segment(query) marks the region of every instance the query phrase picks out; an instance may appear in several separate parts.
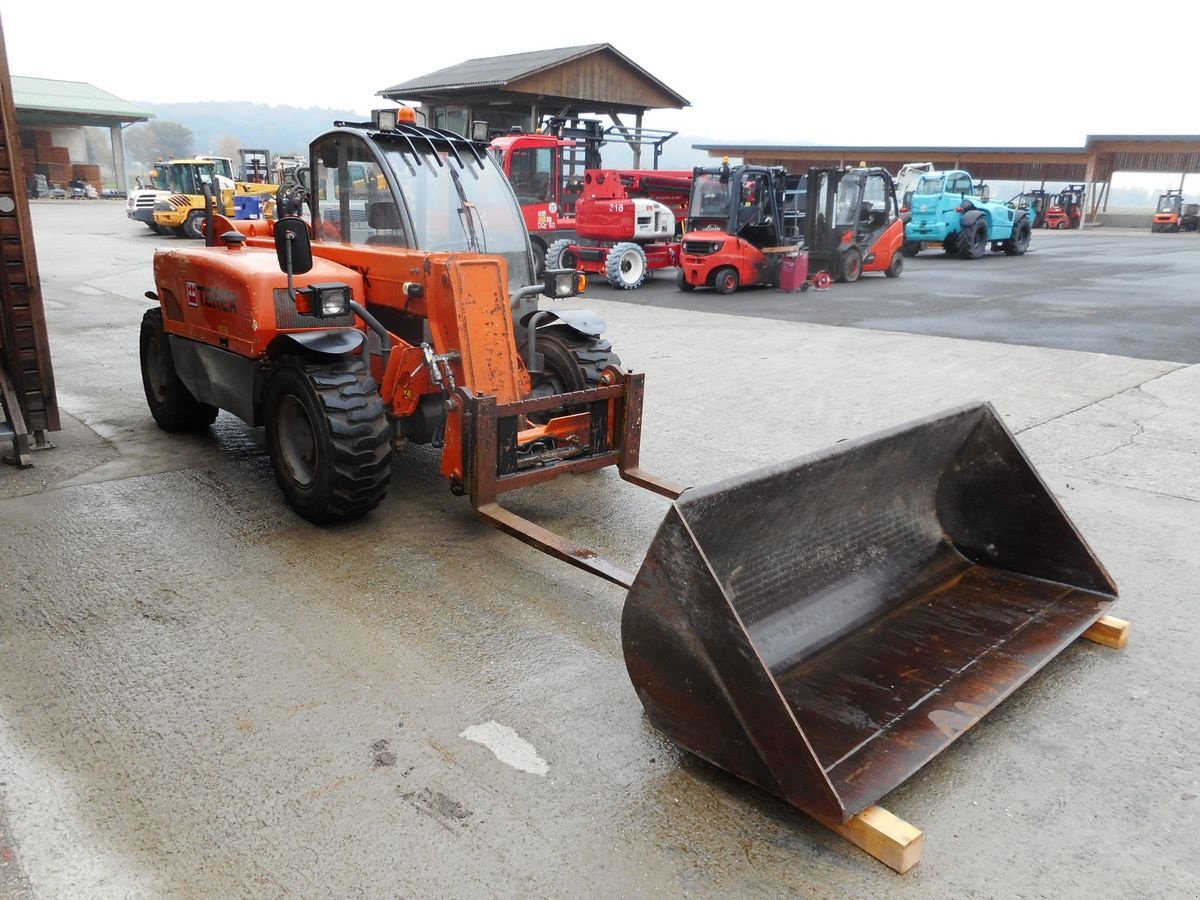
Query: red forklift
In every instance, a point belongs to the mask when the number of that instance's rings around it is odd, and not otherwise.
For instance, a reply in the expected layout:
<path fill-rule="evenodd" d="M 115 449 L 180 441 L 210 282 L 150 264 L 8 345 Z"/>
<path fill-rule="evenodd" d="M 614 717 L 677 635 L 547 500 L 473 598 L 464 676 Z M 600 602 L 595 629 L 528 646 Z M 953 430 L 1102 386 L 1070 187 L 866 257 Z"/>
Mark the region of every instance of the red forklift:
<path fill-rule="evenodd" d="M 723 294 L 732 294 L 743 286 L 777 283 L 781 263 L 786 254 L 799 252 L 802 233 L 802 217 L 793 210 L 785 216 L 785 194 L 796 197 L 799 178 L 789 184 L 789 177 L 783 167 L 740 166 L 730 167 L 726 160 L 720 167 L 693 169 L 693 184 L 676 283 L 680 290 L 691 291 L 698 287 L 711 287 Z"/>
<path fill-rule="evenodd" d="M 1046 211 L 1044 224 L 1046 228 L 1055 229 L 1077 229 L 1081 227 L 1084 209 L 1085 185 L 1081 184 L 1071 184 L 1062 191 L 1053 197 Z"/>
<path fill-rule="evenodd" d="M 810 271 L 828 271 L 835 281 L 852 283 L 864 272 L 882 272 L 889 278 L 899 277 L 903 267 L 901 248 L 905 239 L 905 224 L 900 215 L 893 178 L 887 170 L 879 167 L 859 168 L 809 168 L 807 176 L 807 205 L 805 243 L 808 251 Z"/>

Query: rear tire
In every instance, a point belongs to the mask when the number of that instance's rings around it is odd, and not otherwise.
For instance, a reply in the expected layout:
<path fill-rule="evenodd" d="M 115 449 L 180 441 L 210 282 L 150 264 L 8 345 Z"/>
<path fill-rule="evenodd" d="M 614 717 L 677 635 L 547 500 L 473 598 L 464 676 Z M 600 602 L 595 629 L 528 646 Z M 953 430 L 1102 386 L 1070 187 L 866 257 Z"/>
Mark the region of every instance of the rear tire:
<path fill-rule="evenodd" d="M 724 295 L 730 295 L 736 292 L 740 285 L 740 277 L 736 269 L 732 267 L 723 267 L 716 272 L 714 278 L 714 288 L 720 293 Z"/>
<path fill-rule="evenodd" d="M 677 273 L 676 280 L 676 285 L 679 290 L 685 292 L 693 292 L 697 286 L 687 281 L 685 273 L 682 269 Z"/>
<path fill-rule="evenodd" d="M 988 234 L 986 222 L 981 219 L 977 219 L 969 225 L 964 226 L 959 233 L 957 245 L 958 256 L 962 259 L 969 260 L 981 258 L 987 250 L 988 244 Z"/>
<path fill-rule="evenodd" d="M 308 365 L 293 357 L 285 357 L 276 367 L 267 383 L 265 409 L 267 446 L 276 479 L 288 503 L 302 516 L 316 524 L 359 517 L 375 507 L 384 499 L 390 479 L 390 427 L 377 386 L 360 358 L 344 358 L 330 364 Z"/>
<path fill-rule="evenodd" d="M 646 255 L 642 247 L 633 242 L 621 242 L 610 249 L 605 261 L 605 272 L 610 285 L 626 290 L 634 290 L 641 286 L 647 277 L 648 267 Z"/>
<path fill-rule="evenodd" d="M 837 276 L 837 281 L 845 283 L 853 283 L 857 281 L 862 273 L 862 252 L 856 247 L 850 247 L 842 255 Z"/>
<path fill-rule="evenodd" d="M 901 248 L 901 254 L 906 257 L 914 257 L 921 251 L 921 242 L 915 241 L 905 241 Z"/>
<path fill-rule="evenodd" d="M 579 259 L 574 240 L 560 239 L 550 244 L 546 251 L 545 260 L 545 269 L 578 269 Z"/>
<path fill-rule="evenodd" d="M 218 413 L 217 407 L 198 401 L 176 374 L 161 309 L 153 308 L 145 312 L 141 327 L 139 345 L 140 365 L 145 394 L 151 413 L 159 427 L 168 432 L 192 432 L 204 430 L 213 423 Z"/>
<path fill-rule="evenodd" d="M 885 271 L 885 276 L 889 278 L 896 278 L 900 276 L 903 270 L 904 264 L 904 256 L 899 252 L 895 252 L 890 263 Z"/>
<path fill-rule="evenodd" d="M 158 235 L 162 235 L 162 228 L 158 224 L 153 222 L 147 223 L 148 227 L 154 234 Z"/>
<path fill-rule="evenodd" d="M 545 271 L 546 249 L 541 243 L 534 241 L 532 245 L 535 278 L 541 280 Z"/>

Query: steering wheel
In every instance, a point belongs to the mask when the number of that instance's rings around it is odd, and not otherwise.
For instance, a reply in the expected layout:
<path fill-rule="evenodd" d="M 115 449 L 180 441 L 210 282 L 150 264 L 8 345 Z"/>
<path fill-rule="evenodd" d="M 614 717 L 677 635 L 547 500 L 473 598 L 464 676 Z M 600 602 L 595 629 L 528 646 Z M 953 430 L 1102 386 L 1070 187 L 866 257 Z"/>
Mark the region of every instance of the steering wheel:
<path fill-rule="evenodd" d="M 281 218 L 285 216 L 300 216 L 304 205 L 308 198 L 307 192 L 300 184 L 294 181 L 288 181 L 280 185 L 276 195 L 276 217 Z"/>

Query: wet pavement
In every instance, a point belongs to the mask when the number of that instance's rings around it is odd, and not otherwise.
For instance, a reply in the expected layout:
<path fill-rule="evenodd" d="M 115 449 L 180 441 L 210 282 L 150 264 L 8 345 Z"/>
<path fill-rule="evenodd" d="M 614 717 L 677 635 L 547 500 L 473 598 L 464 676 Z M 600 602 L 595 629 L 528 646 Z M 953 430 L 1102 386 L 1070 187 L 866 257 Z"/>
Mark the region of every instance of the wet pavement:
<path fill-rule="evenodd" d="M 389 498 L 363 521 L 319 529 L 293 515 L 278 494 L 260 433 L 225 413 L 204 436 L 167 436 L 150 419 L 141 389 L 136 343 L 153 248 L 178 243 L 125 219 L 123 204 L 35 202 L 33 212 L 64 429 L 26 472 L 0 467 L 0 531 L 6 576 L 0 589 L 0 890 L 7 896 L 699 896 L 930 897 L 1193 896 L 1200 825 L 1200 676 L 1194 662 L 1200 490 L 1197 461 L 1200 237 L 1098 231 L 1035 236 L 1036 254 L 971 263 L 920 255 L 897 281 L 873 278 L 818 294 L 680 295 L 665 275 L 629 295 L 598 286 L 581 305 L 600 311 L 624 363 L 648 375 L 642 465 L 669 479 L 700 485 L 977 398 L 992 401 L 1122 589 L 1114 613 L 1135 623 L 1122 652 L 1080 641 L 881 804 L 926 832 L 924 861 L 900 877 L 790 807 L 680 751 L 649 727 L 623 667 L 619 631 L 622 591 L 544 556 L 481 523 L 438 477 L 436 452 L 419 447 L 396 458 Z M 505 499 L 518 512 L 635 570 L 669 504 L 607 472 L 557 481 Z"/>

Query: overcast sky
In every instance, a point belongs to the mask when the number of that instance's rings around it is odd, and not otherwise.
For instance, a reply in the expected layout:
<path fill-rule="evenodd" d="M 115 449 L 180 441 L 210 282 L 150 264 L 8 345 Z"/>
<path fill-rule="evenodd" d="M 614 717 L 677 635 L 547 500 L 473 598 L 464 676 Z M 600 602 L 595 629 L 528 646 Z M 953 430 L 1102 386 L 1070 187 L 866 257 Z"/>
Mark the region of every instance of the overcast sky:
<path fill-rule="evenodd" d="M 1197 69 L 1189 48 L 1197 6 L 1193 3 L 1114 4 L 1069 2 L 948 4 L 759 2 L 744 5 L 615 1 L 599 4 L 484 2 L 320 3 L 83 3 L 76 0 L 0 0 L 10 70 L 12 74 L 86 81 L 125 99 L 152 102 L 222 100 L 346 108 L 365 113 L 382 102 L 375 91 L 470 58 L 602 42 L 610 44 L 692 103 L 685 111 L 650 111 L 644 125 L 717 140 L 823 144 L 1081 146 L 1087 134 L 1198 134 L 1200 123 L 1193 92 Z M 225 46 L 227 54 L 200 50 Z"/>

